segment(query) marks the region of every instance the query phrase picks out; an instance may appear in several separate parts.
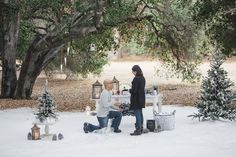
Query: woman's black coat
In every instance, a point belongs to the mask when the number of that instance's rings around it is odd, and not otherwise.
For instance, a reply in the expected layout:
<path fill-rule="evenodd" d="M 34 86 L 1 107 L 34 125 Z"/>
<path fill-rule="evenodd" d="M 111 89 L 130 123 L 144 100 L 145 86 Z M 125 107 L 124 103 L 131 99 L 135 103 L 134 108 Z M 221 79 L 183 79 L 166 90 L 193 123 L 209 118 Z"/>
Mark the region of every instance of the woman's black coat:
<path fill-rule="evenodd" d="M 145 78 L 142 76 L 135 76 L 132 82 L 132 87 L 130 91 L 131 95 L 131 105 L 130 109 L 134 110 L 135 109 L 140 109 L 145 108 Z"/>

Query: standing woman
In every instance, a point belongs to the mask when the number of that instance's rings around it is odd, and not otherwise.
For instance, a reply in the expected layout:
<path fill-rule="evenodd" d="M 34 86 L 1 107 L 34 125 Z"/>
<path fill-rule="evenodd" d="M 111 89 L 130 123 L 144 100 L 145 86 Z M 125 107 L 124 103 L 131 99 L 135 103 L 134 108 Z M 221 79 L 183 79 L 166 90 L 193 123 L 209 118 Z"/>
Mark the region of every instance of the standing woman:
<path fill-rule="evenodd" d="M 130 134 L 131 136 L 140 135 L 142 134 L 143 126 L 143 116 L 142 109 L 145 108 L 145 79 L 143 75 L 143 73 L 141 69 L 138 65 L 134 65 L 132 68 L 132 72 L 134 75 L 135 76 L 132 82 L 132 87 L 130 91 L 131 95 L 131 105 L 130 109 L 133 110 L 134 110 L 136 121 L 135 126 L 136 130 L 132 133 Z"/>

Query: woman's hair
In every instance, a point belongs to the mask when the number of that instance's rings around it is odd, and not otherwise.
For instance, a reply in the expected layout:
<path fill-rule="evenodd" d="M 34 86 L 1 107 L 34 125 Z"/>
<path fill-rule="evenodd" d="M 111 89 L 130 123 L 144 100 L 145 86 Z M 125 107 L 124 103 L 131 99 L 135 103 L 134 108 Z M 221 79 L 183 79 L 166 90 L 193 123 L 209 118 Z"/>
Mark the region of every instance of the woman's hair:
<path fill-rule="evenodd" d="M 136 72 L 136 76 L 143 76 L 143 73 L 140 67 L 138 66 L 140 65 L 135 65 L 131 68 L 133 69 L 131 70 Z"/>

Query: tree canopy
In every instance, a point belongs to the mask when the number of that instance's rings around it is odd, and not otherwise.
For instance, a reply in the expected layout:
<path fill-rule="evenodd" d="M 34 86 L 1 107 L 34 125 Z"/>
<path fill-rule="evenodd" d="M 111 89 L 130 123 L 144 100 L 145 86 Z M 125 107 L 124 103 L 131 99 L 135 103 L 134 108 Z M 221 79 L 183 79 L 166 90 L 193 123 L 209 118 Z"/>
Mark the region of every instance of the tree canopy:
<path fill-rule="evenodd" d="M 199 26 L 203 26 L 206 33 L 213 42 L 215 41 L 223 47 L 223 53 L 227 55 L 234 54 L 235 54 L 236 46 L 236 1 L 234 0 L 213 0 L 215 1 L 209 0 L 197 0 L 195 4 L 193 6 L 193 18 Z"/>
<path fill-rule="evenodd" d="M 235 33 L 234 16 L 234 12 L 233 3 L 228 0 L 226 4 L 221 1 L 214 1 L 214 6 L 212 1 L 203 1 L 199 0 L 195 2 L 188 0 L 86 0 L 13 0 L 9 1 L 5 0 L 0 0 L 0 18 L 1 22 L 0 27 L 0 50 L 3 62 L 2 87 L 2 95 L 8 97 L 29 98 L 35 81 L 40 72 L 47 67 L 58 67 L 61 58 L 57 55 L 59 54 L 68 56 L 67 68 L 72 71 L 84 75 L 91 73 L 99 73 L 103 65 L 107 63 L 107 51 L 113 49 L 119 49 L 119 42 L 127 42 L 134 41 L 143 46 L 146 53 L 157 57 L 171 68 L 184 79 L 192 80 L 200 75 L 195 71 L 200 58 L 205 52 L 202 53 L 202 47 L 208 45 L 201 40 L 201 35 L 202 27 L 196 27 L 195 23 L 200 25 L 208 23 L 205 28 L 212 40 L 216 39 L 220 43 L 228 50 L 233 50 L 233 40 L 236 38 L 227 38 L 230 42 L 225 41 L 228 32 Z M 14 61 L 17 57 L 22 61 L 21 72 L 17 81 L 15 65 Z M 114 40 L 114 28 L 118 30 L 121 36 L 117 44 Z M 95 51 L 90 51 L 91 43 L 96 45 Z M 218 35 L 219 27 L 223 34 Z M 8 46 L 15 43 L 13 48 Z"/>
<path fill-rule="evenodd" d="M 25 1 L 22 5 L 25 15 L 21 26 L 18 56 L 23 56 L 30 43 L 31 38 L 37 33 L 45 34 L 51 31 L 60 30 L 63 26 L 63 33 L 70 32 L 70 35 L 66 42 L 69 42 L 73 51 L 76 46 L 76 51 L 70 56 L 77 56 L 81 55 L 82 57 L 89 53 L 89 45 L 96 42 L 97 52 L 99 52 L 98 63 L 104 63 L 97 67 L 101 67 L 104 65 L 106 58 L 105 50 L 109 50 L 117 46 L 113 40 L 113 28 L 119 28 L 122 42 L 129 42 L 133 39 L 146 47 L 146 52 L 152 55 L 157 56 L 166 63 L 170 64 L 177 71 L 185 72 L 190 74 L 194 66 L 189 66 L 190 62 L 187 61 L 193 59 L 195 47 L 195 38 L 196 34 L 195 27 L 188 13 L 188 9 L 181 7 L 177 0 L 173 1 L 173 0 L 162 1 L 158 0 L 149 1 L 141 0 L 132 0 L 128 1 L 120 0 L 111 0 L 107 2 L 106 10 L 103 14 L 102 21 L 102 25 L 98 34 L 83 37 L 83 40 L 79 39 L 73 40 L 77 28 L 70 23 L 73 14 L 89 14 L 87 13 L 95 8 L 94 1 L 75 1 L 71 3 L 67 1 L 60 0 L 51 2 L 50 1 L 36 0 L 34 1 Z M 68 62 L 68 68 L 73 71 L 85 74 L 95 68 L 88 70 L 86 68 L 72 68 L 74 62 Z M 76 62 L 81 65 L 86 62 L 85 67 L 89 67 L 90 63 L 95 60 L 94 59 L 81 63 L 80 61 Z M 79 25 L 89 25 L 95 21 L 91 19 Z M 37 10 L 31 14 L 27 14 L 33 10 Z M 59 64 L 54 62 L 54 66 Z M 36 23 L 32 21 L 38 21 Z M 86 57 L 89 59 L 92 57 Z M 187 67 L 193 67 L 190 69 Z M 83 69 L 86 71 L 80 71 Z"/>

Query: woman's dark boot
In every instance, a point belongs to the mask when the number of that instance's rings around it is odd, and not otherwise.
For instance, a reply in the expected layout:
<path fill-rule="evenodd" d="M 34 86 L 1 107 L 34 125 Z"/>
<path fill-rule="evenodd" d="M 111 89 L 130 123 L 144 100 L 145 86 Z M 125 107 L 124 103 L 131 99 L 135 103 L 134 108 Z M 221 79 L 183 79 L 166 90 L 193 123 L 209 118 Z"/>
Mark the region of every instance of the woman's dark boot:
<path fill-rule="evenodd" d="M 148 129 L 144 129 L 142 125 L 141 127 L 141 131 L 142 135 L 144 133 L 149 133 L 149 130 Z M 138 129 L 137 124 L 136 126 L 136 122 L 135 125 L 136 131 Z"/>
<path fill-rule="evenodd" d="M 140 128 L 138 128 L 132 133 L 129 134 L 132 136 L 137 136 L 142 134 L 142 132 Z"/>

